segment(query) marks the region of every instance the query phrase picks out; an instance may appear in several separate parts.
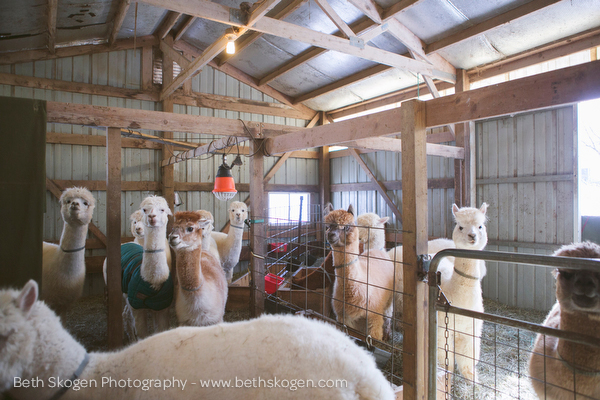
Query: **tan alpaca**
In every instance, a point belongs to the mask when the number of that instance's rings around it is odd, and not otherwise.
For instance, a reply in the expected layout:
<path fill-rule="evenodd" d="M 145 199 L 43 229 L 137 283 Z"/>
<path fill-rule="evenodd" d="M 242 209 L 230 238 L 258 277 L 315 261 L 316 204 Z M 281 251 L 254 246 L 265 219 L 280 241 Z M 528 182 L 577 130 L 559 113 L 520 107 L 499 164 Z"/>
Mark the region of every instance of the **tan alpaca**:
<path fill-rule="evenodd" d="M 359 234 L 359 242 L 364 245 L 364 250 L 375 249 L 381 250 L 385 249 L 386 240 L 385 235 L 385 224 L 389 219 L 389 217 L 380 217 L 374 213 L 366 213 L 358 216 L 357 218 L 357 222 Z"/>
<path fill-rule="evenodd" d="M 43 242 L 43 249 L 42 284 L 41 298 L 59 315 L 63 314 L 75 301 L 81 297 L 86 274 L 85 261 L 85 245 L 89 224 L 92 220 L 92 216 L 95 205 L 95 200 L 91 192 L 84 188 L 74 187 L 64 191 L 59 200 L 62 218 L 64 223 L 59 245 Z"/>
<path fill-rule="evenodd" d="M 551 336 L 538 334 L 530 357 L 529 370 L 533 386 L 539 398 L 551 400 L 591 399 L 600 399 L 600 348 L 573 342 Z M 600 268 L 593 271 L 565 269 L 557 269 L 556 274 L 556 293 L 557 301 L 549 313 L 543 325 L 553 328 L 599 338 L 595 343 L 600 343 Z M 590 242 L 583 242 L 562 247 L 553 254 L 556 256 L 600 259 L 600 245 Z M 573 259 L 573 266 L 577 265 L 577 260 Z"/>
<path fill-rule="evenodd" d="M 333 307 L 337 320 L 352 328 L 361 329 L 359 323 L 366 318 L 367 333 L 377 340 L 382 340 L 384 316 L 390 307 L 394 280 L 394 269 L 393 264 L 385 251 L 373 249 L 365 252 L 359 256 L 359 249 L 358 230 L 355 224 L 352 205 L 346 211 L 341 209 L 333 211 L 330 203 L 326 209 L 327 214 L 324 218 L 328 241 L 332 247 L 333 263 L 335 270 L 335 279 L 333 293 Z"/>
<path fill-rule="evenodd" d="M 179 284 L 176 305 L 176 313 L 180 325 L 199 326 L 212 325 L 223 321 L 228 290 L 227 280 L 219 262 L 210 252 L 203 250 L 202 246 L 204 227 L 210 224 L 199 212 L 175 212 L 173 229 L 169 236 L 170 245 L 176 252 L 176 268 Z"/>
<path fill-rule="evenodd" d="M 216 241 L 212 236 L 212 233 L 214 229 L 214 219 L 213 215 L 209 211 L 203 210 L 197 210 L 197 212 L 201 217 L 209 222 L 202 230 L 202 249 L 209 252 L 221 263 L 220 256 Z"/>

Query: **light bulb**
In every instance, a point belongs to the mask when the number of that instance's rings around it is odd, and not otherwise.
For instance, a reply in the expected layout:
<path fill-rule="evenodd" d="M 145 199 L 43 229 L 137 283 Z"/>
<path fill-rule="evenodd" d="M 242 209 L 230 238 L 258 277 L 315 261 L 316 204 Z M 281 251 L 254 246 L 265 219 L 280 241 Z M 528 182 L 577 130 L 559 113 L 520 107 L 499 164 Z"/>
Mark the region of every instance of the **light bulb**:
<path fill-rule="evenodd" d="M 235 54 L 235 44 L 234 40 L 230 39 L 229 40 L 226 46 L 226 53 L 229 54 Z"/>

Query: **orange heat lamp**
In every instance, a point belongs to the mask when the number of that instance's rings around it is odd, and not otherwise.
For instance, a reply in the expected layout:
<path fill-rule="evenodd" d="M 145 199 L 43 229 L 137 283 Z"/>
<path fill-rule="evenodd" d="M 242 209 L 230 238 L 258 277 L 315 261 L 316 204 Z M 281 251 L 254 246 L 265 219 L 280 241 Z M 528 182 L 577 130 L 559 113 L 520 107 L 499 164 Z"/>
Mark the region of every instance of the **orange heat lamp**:
<path fill-rule="evenodd" d="M 225 161 L 225 157 L 224 155 L 222 164 L 219 168 L 215 179 L 214 188 L 212 192 L 218 200 L 223 201 L 229 200 L 234 197 L 237 192 L 235 188 L 235 183 L 232 175 L 230 170 L 233 167 L 229 167 Z"/>

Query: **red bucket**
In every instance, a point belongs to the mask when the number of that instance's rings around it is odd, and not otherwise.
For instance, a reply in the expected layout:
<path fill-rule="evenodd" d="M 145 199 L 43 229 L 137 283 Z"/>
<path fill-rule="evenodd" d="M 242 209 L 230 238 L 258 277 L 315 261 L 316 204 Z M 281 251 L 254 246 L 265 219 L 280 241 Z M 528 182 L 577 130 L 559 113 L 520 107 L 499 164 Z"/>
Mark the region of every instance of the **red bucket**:
<path fill-rule="evenodd" d="M 274 294 L 282 283 L 284 281 L 284 277 L 281 277 L 271 273 L 268 273 L 265 277 L 265 292 L 269 294 Z"/>
<path fill-rule="evenodd" d="M 279 242 L 280 243 L 270 243 L 270 251 L 280 253 L 287 252 L 287 243 L 283 243 Z"/>

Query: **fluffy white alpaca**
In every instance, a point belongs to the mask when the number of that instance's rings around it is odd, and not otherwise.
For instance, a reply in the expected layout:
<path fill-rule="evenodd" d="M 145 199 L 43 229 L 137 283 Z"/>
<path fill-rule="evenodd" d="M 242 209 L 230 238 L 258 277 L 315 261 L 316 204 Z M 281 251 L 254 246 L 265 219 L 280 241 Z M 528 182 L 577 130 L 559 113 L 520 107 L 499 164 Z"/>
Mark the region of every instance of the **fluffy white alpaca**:
<path fill-rule="evenodd" d="M 485 275 L 486 271 L 485 262 L 480 260 L 457 258 L 453 262 L 448 258 L 444 258 L 439 265 L 438 270 L 441 274 L 441 288 L 446 297 L 454 306 L 480 312 L 484 312 L 481 285 L 481 280 Z M 454 369 L 454 352 L 456 356 L 456 362 L 463 377 L 472 381 L 476 381 L 475 364 L 479 361 L 480 347 L 480 340 L 483 322 L 477 319 L 456 315 L 449 318 L 449 334 L 448 343 L 450 348 L 449 359 L 450 372 Z M 483 250 L 487 244 L 486 217 L 487 204 L 483 203 L 479 209 L 470 207 L 458 208 L 454 203 L 452 210 L 456 224 L 453 233 L 453 240 L 457 249 L 478 250 Z M 445 328 L 445 316 L 444 312 L 438 312 L 438 347 L 444 348 L 445 344 L 444 332 Z M 438 362 L 444 366 L 445 353 L 438 350 Z"/>
<path fill-rule="evenodd" d="M 139 270 L 142 284 L 148 285 L 160 297 L 168 296 L 169 290 L 168 286 L 173 284 L 170 278 L 170 266 L 167 255 L 170 251 L 166 237 L 168 218 L 172 213 L 164 197 L 151 195 L 147 197 L 141 202 L 140 207 L 143 213 L 144 233 L 143 258 Z M 150 309 L 136 303 L 141 294 L 131 292 L 132 287 L 129 283 L 129 292 L 126 306 L 131 308 L 135 321 L 136 334 L 139 339 L 148 336 L 148 317 L 155 321 L 154 330 L 160 332 L 169 328 L 169 304 L 159 310 Z M 135 300 L 134 305 L 131 300 Z M 173 290 L 171 285 L 170 292 Z"/>
<path fill-rule="evenodd" d="M 211 222 L 202 228 L 202 249 L 211 253 L 219 262 L 221 265 L 221 261 L 217 244 L 215 240 L 212 236 L 212 233 L 214 229 L 214 219 L 213 215 L 209 211 L 203 210 L 197 210 L 196 212 L 204 219 Z"/>
<path fill-rule="evenodd" d="M 394 266 L 385 250 L 374 249 L 366 251 L 359 256 L 359 249 L 358 230 L 355 225 L 352 205 L 346 210 L 332 210 L 330 203 L 324 212 L 328 212 L 324 219 L 328 241 L 332 248 L 333 264 L 335 271 L 335 278 L 333 290 L 333 307 L 337 320 L 352 328 L 364 331 L 360 323 L 366 319 L 367 333 L 377 340 L 383 340 L 383 333 L 384 317 L 389 316 L 394 280 Z"/>
<path fill-rule="evenodd" d="M 372 356 L 339 331 L 324 323 L 297 316 L 264 316 L 254 320 L 203 327 L 181 327 L 155 335 L 117 352 L 107 353 L 88 353 L 62 326 L 59 319 L 44 303 L 37 301 L 37 284 L 30 280 L 21 291 L 13 290 L 0 290 L 0 390 L 15 399 L 50 399 L 62 389 L 50 385 L 51 379 L 69 379 L 83 366 L 72 388 L 66 391 L 62 399 L 104 400 L 109 399 L 236 399 L 240 398 L 257 399 L 366 399 L 389 400 L 394 399 L 392 388 L 378 369 Z M 203 386 L 200 381 L 230 381 L 232 387 Z M 16 387 L 15 382 L 34 382 L 44 382 L 36 387 Z M 83 387 L 83 383 L 95 383 L 95 387 Z M 119 387 L 119 380 L 127 387 Z"/>
<path fill-rule="evenodd" d="M 376 213 L 366 213 L 358 216 L 357 218 L 357 222 L 359 238 L 359 242 L 363 244 L 364 248 L 364 251 L 371 249 L 384 250 L 386 242 L 385 233 L 385 224 L 389 219 L 389 217 L 380 218 Z"/>
<path fill-rule="evenodd" d="M 64 191 L 59 200 L 62 218 L 64 222 L 59 245 L 43 242 L 42 289 L 41 298 L 60 315 L 70 307 L 75 301 L 81 297 L 86 274 L 85 261 L 85 244 L 89 225 L 95 205 L 95 200 L 92 194 L 85 188 L 74 187 Z"/>
<path fill-rule="evenodd" d="M 176 212 L 174 218 L 173 229 L 169 236 L 170 245 L 176 252 L 176 268 L 178 280 L 178 292 L 176 304 L 176 312 L 179 325 L 200 326 L 207 326 L 222 322 L 227 299 L 228 287 L 224 272 L 218 260 L 202 248 L 202 243 L 204 231 L 203 227 L 211 223 L 196 212 Z"/>
<path fill-rule="evenodd" d="M 538 334 L 530 356 L 529 371 L 534 389 L 540 399 L 557 400 L 592 399 L 600 399 L 600 348 L 547 335 Z M 559 269 L 555 272 L 556 280 L 556 295 L 557 301 L 544 321 L 544 326 L 598 338 L 596 343 L 600 342 L 600 271 Z M 554 256 L 569 257 L 576 257 L 573 261 L 573 265 L 577 265 L 577 258 L 591 258 L 600 259 L 600 245 L 590 242 L 583 242 L 564 246 L 555 252 Z"/>
<path fill-rule="evenodd" d="M 247 219 L 248 211 L 246 203 L 236 201 L 231 203 L 229 209 L 230 225 L 228 234 L 220 232 L 212 232 L 211 234 L 217 245 L 222 267 L 225 272 L 228 282 L 232 281 L 233 269 L 238 263 L 241 252 L 244 226 L 244 221 Z"/>

